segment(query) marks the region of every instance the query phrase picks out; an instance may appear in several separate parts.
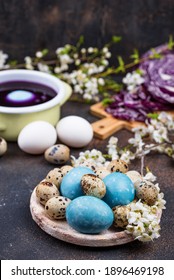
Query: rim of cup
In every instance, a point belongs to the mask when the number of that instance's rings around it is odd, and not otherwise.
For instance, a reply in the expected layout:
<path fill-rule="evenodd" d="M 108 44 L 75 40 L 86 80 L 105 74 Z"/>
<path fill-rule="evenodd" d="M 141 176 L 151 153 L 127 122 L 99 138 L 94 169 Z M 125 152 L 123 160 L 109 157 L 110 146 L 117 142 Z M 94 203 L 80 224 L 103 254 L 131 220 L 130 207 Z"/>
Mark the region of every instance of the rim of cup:
<path fill-rule="evenodd" d="M 38 112 L 41 111 L 46 110 L 55 106 L 60 103 L 63 99 L 65 95 L 65 88 L 62 82 L 59 78 L 55 77 L 48 73 L 41 72 L 36 70 L 18 69 L 16 69 L 12 70 L 6 70 L 0 71 L 0 87 L 2 83 L 9 82 L 18 81 L 35 83 L 47 86 L 54 90 L 56 94 L 57 95 L 50 100 L 44 103 L 36 105 L 31 106 L 17 107 L 12 107 L 0 106 L 0 113 L 22 114 Z"/>

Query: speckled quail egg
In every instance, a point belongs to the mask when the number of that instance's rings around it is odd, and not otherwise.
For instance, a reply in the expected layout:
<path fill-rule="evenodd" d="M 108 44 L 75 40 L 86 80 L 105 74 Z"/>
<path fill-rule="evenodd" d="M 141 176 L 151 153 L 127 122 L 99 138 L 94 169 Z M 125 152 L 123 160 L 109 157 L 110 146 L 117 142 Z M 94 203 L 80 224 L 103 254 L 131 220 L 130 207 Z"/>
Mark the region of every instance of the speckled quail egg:
<path fill-rule="evenodd" d="M 84 195 L 84 193 L 82 189 L 81 182 L 82 176 L 86 174 L 94 174 L 94 173 L 90 168 L 86 167 L 78 166 L 79 167 L 75 167 L 72 169 L 63 177 L 62 182 L 60 186 L 60 192 L 62 196 L 70 198 L 72 200 L 76 198 L 77 197 Z"/>
<path fill-rule="evenodd" d="M 1 156 L 6 153 L 7 149 L 7 142 L 5 141 L 6 140 L 1 137 L 0 138 L 0 156 Z"/>
<path fill-rule="evenodd" d="M 143 179 L 140 173 L 134 170 L 131 170 L 125 173 L 129 178 L 130 178 L 134 185 L 135 187 L 138 183 L 139 185 L 141 181 L 142 182 Z"/>
<path fill-rule="evenodd" d="M 117 206 L 116 206 L 112 208 L 112 210 L 114 214 L 114 221 L 113 225 L 116 227 L 125 228 L 128 224 L 128 215 L 130 211 L 130 207 L 129 205 L 119 206 L 121 205 Z"/>
<path fill-rule="evenodd" d="M 152 182 L 148 181 L 142 181 L 139 185 L 135 187 L 136 191 L 136 196 L 140 199 L 146 203 L 151 206 L 154 205 L 158 198 L 158 189 Z"/>
<path fill-rule="evenodd" d="M 50 170 L 46 177 L 46 181 L 50 182 L 56 185 L 57 188 L 59 189 L 61 183 L 63 178 L 63 174 L 61 169 L 59 168 L 55 168 L 51 170 Z"/>
<path fill-rule="evenodd" d="M 97 167 L 95 171 L 96 176 L 101 179 L 104 179 L 106 176 L 110 174 L 110 171 L 106 169 L 108 168 L 102 167 Z"/>
<path fill-rule="evenodd" d="M 58 196 L 59 194 L 59 192 L 56 186 L 52 183 L 45 180 L 41 181 L 36 187 L 36 195 L 38 198 L 40 203 L 44 205 L 45 205 L 47 201 L 51 198 L 55 196 Z"/>
<path fill-rule="evenodd" d="M 60 169 L 64 177 L 72 168 L 73 170 L 73 167 L 69 165 L 65 165 L 60 168 Z"/>
<path fill-rule="evenodd" d="M 83 191 L 86 195 L 94 196 L 100 198 L 100 199 L 103 198 L 106 192 L 106 188 L 104 182 L 99 178 L 96 175 L 92 174 L 86 174 L 82 176 L 81 183 Z"/>
<path fill-rule="evenodd" d="M 46 150 L 44 155 L 46 160 L 51 163 L 61 165 L 65 163 L 69 160 L 70 156 L 70 151 L 69 147 L 66 146 L 62 144 L 57 144 L 50 147 Z"/>
<path fill-rule="evenodd" d="M 81 164 L 80 165 L 80 166 L 87 167 L 94 171 L 96 170 L 96 165 L 92 162 L 90 160 L 86 160 Z"/>
<path fill-rule="evenodd" d="M 107 169 L 111 172 L 117 172 L 126 173 L 128 170 L 128 164 L 124 161 L 120 159 L 116 160 L 112 160 L 107 167 Z"/>
<path fill-rule="evenodd" d="M 62 196 L 57 196 L 50 198 L 45 205 L 45 210 L 49 217 L 50 217 L 57 220 L 66 218 L 65 217 L 66 211 L 66 207 L 68 206 L 71 201 L 70 199 Z"/>

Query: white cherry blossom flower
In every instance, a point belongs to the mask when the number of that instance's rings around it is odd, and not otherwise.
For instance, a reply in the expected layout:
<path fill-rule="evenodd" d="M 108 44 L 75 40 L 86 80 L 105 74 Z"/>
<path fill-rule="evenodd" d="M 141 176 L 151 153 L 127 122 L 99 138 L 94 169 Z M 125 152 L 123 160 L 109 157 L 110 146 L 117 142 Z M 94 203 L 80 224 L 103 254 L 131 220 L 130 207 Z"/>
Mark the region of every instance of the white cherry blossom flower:
<path fill-rule="evenodd" d="M 95 165 L 101 167 L 99 166 L 104 166 L 104 165 L 106 161 L 101 152 L 102 151 L 100 151 L 96 149 L 92 149 L 91 151 L 87 150 L 84 152 L 82 152 L 80 153 L 78 158 L 76 158 L 73 156 L 71 156 L 72 161 L 72 165 L 75 167 L 82 165 L 84 165 L 86 161 L 87 160 L 94 164 Z"/>
<path fill-rule="evenodd" d="M 86 49 L 84 48 L 82 48 L 81 51 L 82 54 L 86 54 Z"/>
<path fill-rule="evenodd" d="M 134 152 L 133 154 L 130 150 L 126 150 L 128 151 L 120 151 L 120 159 L 125 161 L 125 162 L 129 164 L 131 160 L 134 160 L 135 158 Z"/>
<path fill-rule="evenodd" d="M 60 48 L 57 48 L 55 52 L 56 52 L 57 55 L 61 54 L 64 50 L 64 48 L 62 47 L 58 47 Z"/>
<path fill-rule="evenodd" d="M 148 181 L 155 182 L 157 178 L 153 173 L 149 171 L 150 172 L 147 172 L 145 176 L 144 175 L 143 179 Z"/>
<path fill-rule="evenodd" d="M 35 69 L 34 68 L 32 64 L 33 62 L 32 63 L 32 58 L 28 56 L 27 56 L 24 58 L 25 64 L 26 69 L 31 70 Z"/>
<path fill-rule="evenodd" d="M 117 138 L 113 136 L 109 139 L 109 141 L 107 147 L 108 151 L 108 155 L 110 155 L 112 160 L 116 160 L 120 158 L 119 157 L 117 149 L 118 138 Z"/>
<path fill-rule="evenodd" d="M 37 64 L 37 66 L 39 71 L 47 73 L 50 73 L 51 72 L 48 65 L 44 64 L 40 62 Z"/>
<path fill-rule="evenodd" d="M 130 212 L 128 214 L 128 224 L 125 231 L 129 234 L 133 234 L 134 238 L 139 240 L 143 242 L 150 241 L 154 239 L 159 237 L 161 213 L 162 209 L 164 209 L 165 199 L 163 202 L 163 194 L 159 192 L 157 201 L 154 206 L 150 206 L 140 201 L 134 202 L 134 201 L 129 204 L 130 208 Z M 157 191 L 160 191 L 159 187 Z"/>
<path fill-rule="evenodd" d="M 131 73 L 127 73 L 127 75 L 123 78 L 122 82 L 123 80 L 123 83 L 127 85 L 127 87 L 128 91 L 133 92 L 134 92 L 135 89 L 136 91 L 137 86 L 138 86 L 144 83 L 144 78 L 138 73 L 134 71 Z"/>
<path fill-rule="evenodd" d="M 1 49 L 0 52 L 0 69 L 4 69 L 8 68 L 8 64 L 7 66 L 6 61 L 8 58 L 8 54 L 5 54 Z"/>
<path fill-rule="evenodd" d="M 135 133 L 135 137 L 134 138 L 130 138 L 128 141 L 128 143 L 132 144 L 134 147 L 137 147 L 141 150 L 144 145 L 144 141 L 143 143 L 142 138 L 140 134 L 139 133 Z"/>
<path fill-rule="evenodd" d="M 70 64 L 74 61 L 68 54 L 64 54 L 59 56 L 61 66 L 64 65 Z"/>
<path fill-rule="evenodd" d="M 103 78 L 99 78 L 98 80 L 98 84 L 103 86 L 104 84 L 105 86 L 105 80 Z"/>
<path fill-rule="evenodd" d="M 104 47 L 102 50 L 103 53 L 106 53 L 110 50 L 106 47 Z"/>
<path fill-rule="evenodd" d="M 94 52 L 94 48 L 93 47 L 89 47 L 88 49 L 88 53 L 93 53 Z"/>
<path fill-rule="evenodd" d="M 42 58 L 43 57 L 43 53 L 41 51 L 37 51 L 35 55 L 36 55 L 37 58 Z"/>

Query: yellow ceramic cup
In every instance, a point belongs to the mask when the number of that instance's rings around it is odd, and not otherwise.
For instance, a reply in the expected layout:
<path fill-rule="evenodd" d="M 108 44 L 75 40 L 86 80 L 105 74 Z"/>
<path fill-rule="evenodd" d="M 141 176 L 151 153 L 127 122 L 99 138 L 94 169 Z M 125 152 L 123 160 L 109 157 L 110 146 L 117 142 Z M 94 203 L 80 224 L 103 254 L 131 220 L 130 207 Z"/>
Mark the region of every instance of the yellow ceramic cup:
<path fill-rule="evenodd" d="M 0 106 L 0 136 L 4 138 L 9 141 L 16 141 L 21 129 L 29 123 L 33 121 L 41 120 L 46 121 L 50 123 L 55 126 L 60 118 L 60 109 L 62 105 L 66 102 L 71 95 L 72 91 L 71 87 L 66 83 L 55 77 L 50 74 L 45 73 L 33 70 L 25 70 L 22 69 L 18 70 L 5 70 L 0 72 L 0 87 L 1 83 L 13 81 L 21 81 L 32 82 L 44 85 L 53 89 L 57 94 L 57 95 L 50 100 L 44 103 L 38 105 L 23 107 L 10 107 Z"/>

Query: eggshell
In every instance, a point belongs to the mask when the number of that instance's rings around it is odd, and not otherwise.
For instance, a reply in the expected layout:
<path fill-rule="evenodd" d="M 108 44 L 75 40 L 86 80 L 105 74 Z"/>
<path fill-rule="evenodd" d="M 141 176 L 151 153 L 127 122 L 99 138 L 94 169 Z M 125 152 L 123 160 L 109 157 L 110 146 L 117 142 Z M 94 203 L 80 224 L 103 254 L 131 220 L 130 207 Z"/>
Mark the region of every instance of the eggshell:
<path fill-rule="evenodd" d="M 125 173 L 129 178 L 130 178 L 134 185 L 135 188 L 137 184 L 138 186 L 143 180 L 143 179 L 140 173 L 134 170 L 131 170 Z"/>
<path fill-rule="evenodd" d="M 71 199 L 71 200 L 79 196 L 80 196 L 84 195 L 81 184 L 81 180 L 83 175 L 88 174 L 94 174 L 94 172 L 90 169 L 86 167 L 82 167 L 81 166 L 74 168 L 71 170 L 63 177 L 60 188 L 60 192 L 62 195 L 63 196 Z"/>
<path fill-rule="evenodd" d="M 103 198 L 106 192 L 106 188 L 104 183 L 103 180 L 102 180 L 95 175 L 91 174 L 86 174 L 82 176 L 82 178 L 81 182 L 82 188 L 85 194 L 90 196 L 94 196 L 100 198 L 100 199 Z"/>
<path fill-rule="evenodd" d="M 4 155 L 6 153 L 7 149 L 7 144 L 6 140 L 1 137 L 0 138 L 0 156 Z"/>
<path fill-rule="evenodd" d="M 100 167 L 96 168 L 95 172 L 96 176 L 100 178 L 100 179 L 104 179 L 104 178 L 111 173 L 110 172 L 110 171 L 106 169 L 108 168 L 103 167 Z"/>
<path fill-rule="evenodd" d="M 62 172 L 60 168 L 55 168 L 51 170 L 50 170 L 48 174 L 47 174 L 45 179 L 47 179 L 45 180 L 54 184 L 59 189 L 61 183 L 63 178 L 63 176 Z"/>
<path fill-rule="evenodd" d="M 52 218 L 57 220 L 64 219 L 65 217 L 65 215 L 66 209 L 71 200 L 65 197 L 59 196 L 54 196 L 47 201 L 45 205 L 45 210 L 48 216 Z"/>
<path fill-rule="evenodd" d="M 158 198 L 158 188 L 151 182 L 146 180 L 142 182 L 135 187 L 136 191 L 136 197 L 140 199 L 146 203 L 151 206 L 154 205 Z"/>
<path fill-rule="evenodd" d="M 128 215 L 130 211 L 130 205 L 125 205 L 123 206 L 116 206 L 112 208 L 112 210 L 114 214 L 114 221 L 113 225 L 116 227 L 125 228 L 128 224 Z"/>
<path fill-rule="evenodd" d="M 130 203 L 134 199 L 135 195 L 135 189 L 133 183 L 129 178 L 128 176 L 122 173 L 118 172 L 113 172 L 105 177 L 103 180 L 105 184 L 106 188 L 106 193 L 103 199 L 111 208 L 118 205 L 126 205 Z"/>
<path fill-rule="evenodd" d="M 58 196 L 59 194 L 59 192 L 56 186 L 52 183 L 45 180 L 41 181 L 36 187 L 36 195 L 38 198 L 40 203 L 44 205 L 45 205 L 47 201 L 51 198 L 55 196 Z"/>
<path fill-rule="evenodd" d="M 70 156 L 70 149 L 66 146 L 61 144 L 57 144 L 50 147 L 45 151 L 44 156 L 47 161 L 54 164 L 60 165 L 65 163 L 69 160 Z"/>
<path fill-rule="evenodd" d="M 83 147 L 89 144 L 93 137 L 93 130 L 91 125 L 88 121 L 83 118 L 76 116 L 72 115 L 64 118 L 59 121 L 56 127 L 57 132 L 59 140 L 62 142 L 67 145 L 71 147 L 79 147 L 77 148 Z"/>
<path fill-rule="evenodd" d="M 43 154 L 46 149 L 55 144 L 56 140 L 57 140 L 57 136 L 55 128 L 49 123 L 44 121 L 34 121 L 25 126 L 21 131 L 18 137 L 18 144 L 21 150 L 22 150 L 27 153 L 32 154 Z"/>
<path fill-rule="evenodd" d="M 69 225 L 76 230 L 82 233 L 90 234 L 94 234 L 102 232 L 104 230 L 108 229 L 112 224 L 114 219 L 114 215 L 111 208 L 103 201 L 98 198 L 91 196 L 82 196 L 77 198 L 70 202 L 66 209 L 66 219 Z"/>
<path fill-rule="evenodd" d="M 128 166 L 126 162 L 120 159 L 116 159 L 118 160 L 112 160 L 107 167 L 107 169 L 111 172 L 119 172 L 126 173 L 128 170 Z"/>
<path fill-rule="evenodd" d="M 69 165 L 65 165 L 60 168 L 63 175 L 64 177 L 71 169 L 72 171 L 73 167 Z"/>

